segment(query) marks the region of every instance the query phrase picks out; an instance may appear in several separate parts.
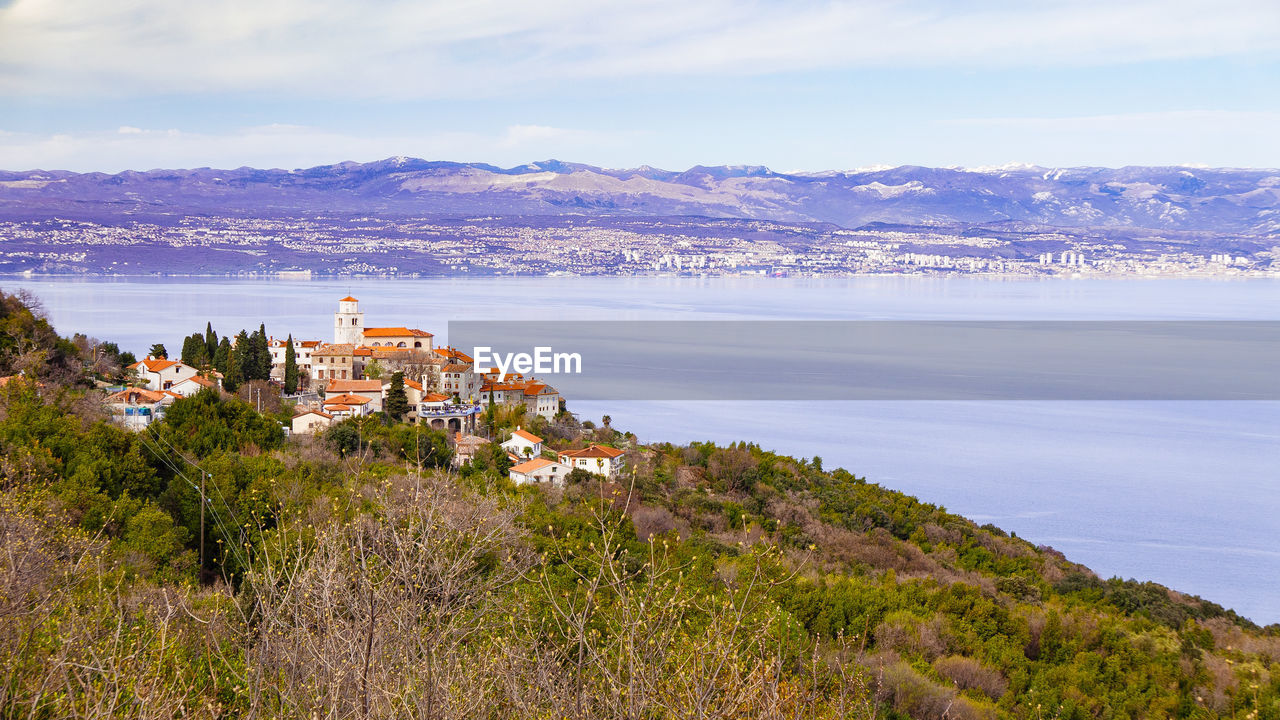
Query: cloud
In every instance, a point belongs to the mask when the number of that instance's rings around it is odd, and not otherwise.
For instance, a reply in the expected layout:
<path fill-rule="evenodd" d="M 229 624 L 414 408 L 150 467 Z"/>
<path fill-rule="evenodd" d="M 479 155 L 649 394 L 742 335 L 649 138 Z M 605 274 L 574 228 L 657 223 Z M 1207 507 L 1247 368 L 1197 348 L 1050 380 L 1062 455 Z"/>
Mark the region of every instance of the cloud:
<path fill-rule="evenodd" d="M 472 1 L 386 0 L 364 3 L 333 0 L 214 0 L 204 3 L 175 3 L 164 0 L 17 0 L 0 10 L 0 95 L 58 96 L 265 92 L 318 97 L 449 98 L 500 95 L 578 81 L 651 77 L 736 75 L 854 67 L 997 67 L 1098 65 L 1168 59 L 1280 54 L 1280 5 L 1272 0 L 1065 0 L 1019 3 L 997 0 L 957 3 L 946 0 L 746 2 L 730 0 L 652 0 L 608 5 L 582 0 L 476 0 Z"/>
<path fill-rule="evenodd" d="M 493 135 L 476 132 L 436 132 L 419 135 L 373 136 L 340 133 L 312 127 L 275 124 L 216 134 L 186 132 L 176 129 L 154 130 L 125 126 L 113 131 L 46 134 L 0 132 L 0 168 L 15 170 L 39 168 L 113 172 L 134 169 L 252 166 L 257 167 L 304 168 L 345 160 L 368 161 L 401 155 L 483 162 L 512 166 L 527 162 L 530 158 L 579 157 L 599 150 L 627 145 L 638 133 L 609 133 L 529 125 L 515 125 Z"/>
<path fill-rule="evenodd" d="M 1258 167 L 1275 167 L 1280 161 L 1274 138 L 1275 128 L 1280 125 L 1280 111 L 1175 110 L 1171 111 L 1051 117 L 1000 117 L 939 120 L 938 124 L 959 145 L 986 147 L 997 143 L 1008 153 L 1026 158 L 1042 166 L 1115 165 L 1118 157 L 1127 165 L 1162 165 Z"/>

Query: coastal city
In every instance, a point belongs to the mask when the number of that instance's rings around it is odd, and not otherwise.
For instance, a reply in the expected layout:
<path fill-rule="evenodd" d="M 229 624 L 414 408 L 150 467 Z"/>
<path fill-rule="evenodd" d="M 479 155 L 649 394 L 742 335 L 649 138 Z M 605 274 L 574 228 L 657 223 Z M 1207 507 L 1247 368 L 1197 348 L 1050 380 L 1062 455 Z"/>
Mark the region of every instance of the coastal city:
<path fill-rule="evenodd" d="M 1280 249 L 1261 236 L 1228 238 L 1185 232 L 1155 233 L 999 226 L 972 228 L 887 225 L 848 229 L 826 224 L 797 224 L 758 220 L 695 218 L 519 217 L 423 218 L 314 216 L 305 218 L 202 217 L 104 223 L 61 219 L 0 221 L 0 273 L 32 275 L 270 276 L 290 277 L 363 276 L 437 277 L 442 276 L 843 276 L 867 274 L 975 274 L 1044 276 L 1270 276 L 1280 272 Z"/>

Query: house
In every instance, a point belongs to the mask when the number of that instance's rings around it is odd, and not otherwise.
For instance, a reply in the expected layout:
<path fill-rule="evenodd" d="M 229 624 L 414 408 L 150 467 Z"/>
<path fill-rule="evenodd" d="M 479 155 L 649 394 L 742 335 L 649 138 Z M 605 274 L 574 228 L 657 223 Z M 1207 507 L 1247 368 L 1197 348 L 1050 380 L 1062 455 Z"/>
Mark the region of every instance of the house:
<path fill-rule="evenodd" d="M 328 381 L 324 388 L 325 398 L 347 394 L 359 395 L 370 399 L 371 403 L 368 412 L 378 412 L 382 411 L 385 397 L 383 381 L 375 379 L 347 380 L 334 379 Z"/>
<path fill-rule="evenodd" d="M 322 385 L 332 379 L 350 380 L 361 378 L 361 366 L 357 365 L 355 353 L 356 346 L 351 344 L 322 344 L 315 349 L 312 354 L 312 378 L 317 385 Z"/>
<path fill-rule="evenodd" d="M 472 357 L 450 346 L 433 348 L 433 354 L 437 356 L 442 363 L 449 364 L 464 364 L 471 365 L 473 361 Z"/>
<path fill-rule="evenodd" d="M 536 458 L 541 454 L 543 445 L 541 438 L 517 427 L 508 440 L 502 443 L 501 447 L 516 458 Z"/>
<path fill-rule="evenodd" d="M 327 397 L 323 404 L 323 410 L 336 418 L 359 417 L 367 415 L 374 411 L 369 408 L 373 401 L 369 397 L 353 394 L 341 394 Z"/>
<path fill-rule="evenodd" d="M 563 485 L 565 477 L 570 473 L 570 467 L 559 462 L 543 458 L 535 458 L 514 466 L 509 470 L 509 477 L 515 484 L 536 483 L 550 483 L 556 485 Z"/>
<path fill-rule="evenodd" d="M 454 436 L 454 448 L 453 463 L 455 467 L 460 467 L 473 458 L 480 448 L 489 443 L 487 439 L 475 435 L 456 432 Z"/>
<path fill-rule="evenodd" d="M 625 456 L 624 451 L 602 445 L 592 444 L 588 448 L 570 451 L 560 451 L 558 455 L 559 461 L 576 469 L 581 469 L 592 473 L 609 477 L 616 476 L 625 466 Z"/>
<path fill-rule="evenodd" d="M 312 378 L 314 351 L 321 345 L 320 341 L 294 339 L 293 344 L 295 355 L 295 361 L 300 378 Z M 270 351 L 272 364 L 271 378 L 282 383 L 284 379 L 287 340 L 278 339 L 273 337 L 269 341 L 268 346 Z"/>
<path fill-rule="evenodd" d="M 190 397 L 204 390 L 219 387 L 218 383 L 205 377 L 199 375 L 195 375 L 179 381 L 172 384 L 169 391 L 185 397 Z"/>
<path fill-rule="evenodd" d="M 491 402 L 497 405 L 516 405 L 525 404 L 524 383 L 512 382 L 503 383 L 487 382 L 480 388 L 480 402 L 487 405 Z"/>
<path fill-rule="evenodd" d="M 178 396 L 170 392 L 150 390 L 141 388 L 127 388 L 106 397 L 104 401 L 112 412 L 114 420 L 125 427 L 133 429 L 143 429 L 155 420 L 163 417 L 164 411 Z"/>
<path fill-rule="evenodd" d="M 292 418 L 291 428 L 293 435 L 306 434 L 314 434 L 330 426 L 334 420 L 335 415 L 317 410 L 305 410 Z"/>
<path fill-rule="evenodd" d="M 170 389 L 175 383 L 197 375 L 196 369 L 181 362 L 158 358 L 148 357 L 127 367 L 135 372 L 145 388 L 152 390 L 161 391 Z"/>
<path fill-rule="evenodd" d="M 466 363 L 448 363 L 441 367 L 438 374 L 438 381 L 434 389 L 445 394 L 455 395 L 464 400 L 471 400 L 480 396 L 481 379 L 473 370 L 472 364 Z"/>
<path fill-rule="evenodd" d="M 554 418 L 559 411 L 560 395 L 556 389 L 535 380 L 531 380 L 524 385 L 523 392 L 524 402 L 528 412 L 541 416 L 549 420 Z"/>

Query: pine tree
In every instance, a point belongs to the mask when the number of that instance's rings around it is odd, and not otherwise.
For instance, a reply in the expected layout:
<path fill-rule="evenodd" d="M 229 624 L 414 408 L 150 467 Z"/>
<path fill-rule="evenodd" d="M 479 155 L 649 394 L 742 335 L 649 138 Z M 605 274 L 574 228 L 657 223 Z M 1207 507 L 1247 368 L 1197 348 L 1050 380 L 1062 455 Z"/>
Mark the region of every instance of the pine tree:
<path fill-rule="evenodd" d="M 296 361 L 296 353 L 294 348 L 291 333 L 286 340 L 286 345 L 284 363 L 284 392 L 288 394 L 292 394 L 296 392 L 298 388 L 298 369 Z"/>
<path fill-rule="evenodd" d="M 153 358 L 162 359 L 167 359 L 168 355 L 168 351 L 162 343 L 157 343 L 152 345 L 149 351 L 149 355 Z"/>
<path fill-rule="evenodd" d="M 399 421 L 410 411 L 405 388 L 403 372 L 396 372 L 392 376 L 384 407 L 384 412 L 395 421 Z"/>

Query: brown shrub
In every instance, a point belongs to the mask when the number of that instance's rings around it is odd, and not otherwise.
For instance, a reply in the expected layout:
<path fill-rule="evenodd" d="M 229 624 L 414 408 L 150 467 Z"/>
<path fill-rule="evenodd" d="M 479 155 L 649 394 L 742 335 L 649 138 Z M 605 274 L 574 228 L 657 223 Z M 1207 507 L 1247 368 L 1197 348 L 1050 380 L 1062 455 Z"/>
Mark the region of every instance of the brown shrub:
<path fill-rule="evenodd" d="M 987 667 L 977 660 L 967 657 L 952 655 L 940 658 L 934 662 L 934 667 L 940 675 L 952 681 L 959 688 L 963 690 L 974 689 L 979 690 L 994 700 L 998 700 L 1007 690 L 1008 682 L 999 671 Z"/>
<path fill-rule="evenodd" d="M 629 514 L 638 538 L 642 540 L 678 530 L 680 524 L 674 516 L 665 508 L 649 505 L 637 505 L 630 509 Z"/>
<path fill-rule="evenodd" d="M 871 668 L 876 699 L 880 702 L 890 704 L 895 711 L 920 720 L 994 720 L 997 716 L 993 708 L 983 706 L 958 694 L 955 689 L 943 686 L 921 675 L 909 665 L 890 653 L 874 656 L 867 661 Z"/>
<path fill-rule="evenodd" d="M 948 651 L 945 636 L 947 625 L 945 618 L 937 616 L 926 620 L 904 611 L 889 613 L 873 632 L 876 648 L 882 651 L 889 650 L 921 656 L 931 660 Z"/>

